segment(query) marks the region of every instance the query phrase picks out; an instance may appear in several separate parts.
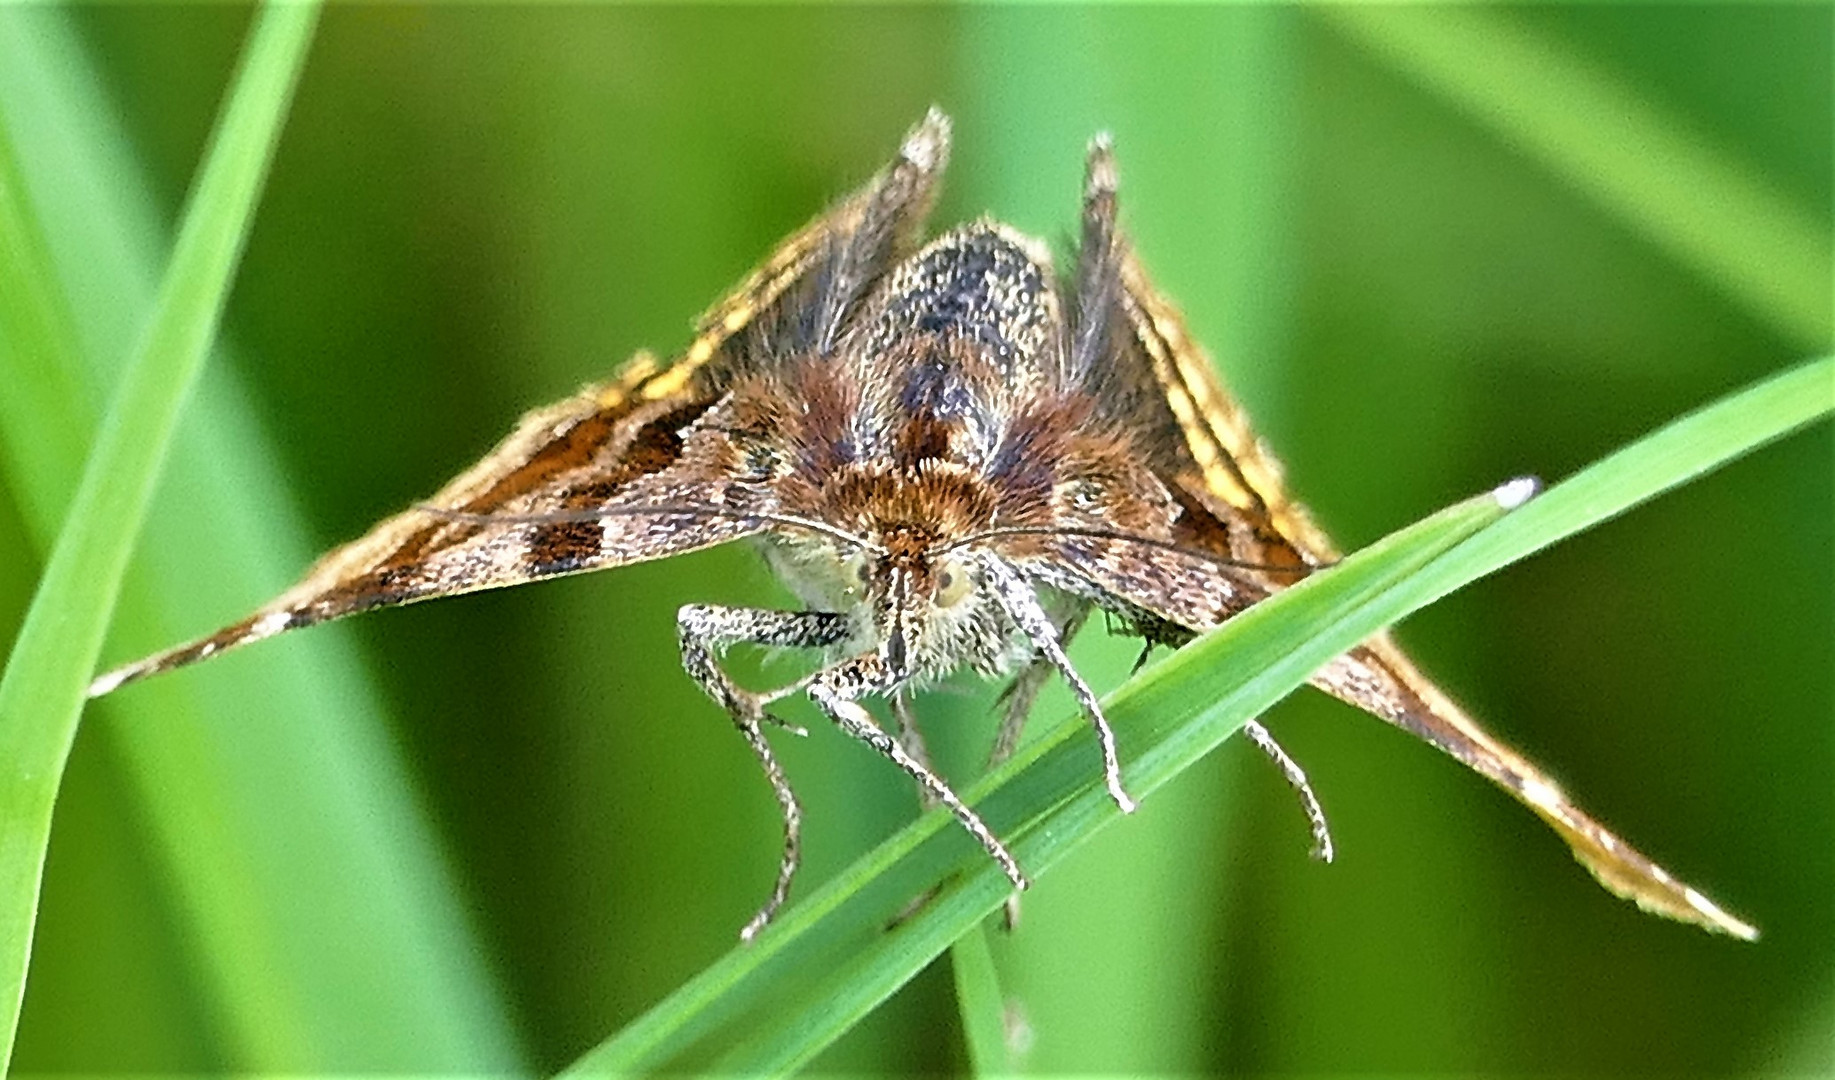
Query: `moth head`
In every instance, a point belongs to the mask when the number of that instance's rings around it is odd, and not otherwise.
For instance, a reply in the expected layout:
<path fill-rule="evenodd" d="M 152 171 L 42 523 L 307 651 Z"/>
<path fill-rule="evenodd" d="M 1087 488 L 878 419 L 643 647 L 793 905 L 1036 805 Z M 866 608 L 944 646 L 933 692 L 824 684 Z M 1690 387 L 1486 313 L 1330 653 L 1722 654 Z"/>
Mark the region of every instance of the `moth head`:
<path fill-rule="evenodd" d="M 986 666 L 986 655 L 1001 636 L 1003 622 L 996 602 L 983 586 L 981 570 L 972 552 L 936 544 L 891 544 L 876 552 L 856 552 L 846 562 L 877 654 L 899 681 L 929 681 L 967 664 Z"/>

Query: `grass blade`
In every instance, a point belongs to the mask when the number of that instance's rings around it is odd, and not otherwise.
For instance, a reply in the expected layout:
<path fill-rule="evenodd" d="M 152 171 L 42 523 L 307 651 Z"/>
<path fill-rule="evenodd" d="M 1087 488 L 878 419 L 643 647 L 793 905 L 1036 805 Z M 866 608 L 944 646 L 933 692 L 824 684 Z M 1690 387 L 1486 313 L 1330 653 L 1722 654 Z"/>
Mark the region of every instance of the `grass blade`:
<path fill-rule="evenodd" d="M 1106 705 L 1123 747 L 1139 755 L 1125 764 L 1134 790 L 1148 795 L 1304 680 L 1319 665 L 1363 638 L 1451 591 L 1835 411 L 1835 358 L 1823 358 L 1786 371 L 1679 420 L 1600 461 L 1499 522 L 1499 501 L 1488 496 L 1459 505 L 1390 537 L 1229 622 L 1128 683 Z M 926 815 L 796 907 L 750 948 L 735 950 L 611 1040 L 574 1063 L 578 1074 L 651 1070 L 710 1055 L 722 1071 L 786 1071 L 807 1060 L 999 905 L 1006 891 L 998 868 L 972 855 L 940 813 Z M 1082 723 L 1063 724 L 967 794 L 1036 875 L 1119 815 L 1104 797 Z M 893 930 L 882 931 L 887 915 L 940 878 L 947 883 L 935 900 Z"/>
<path fill-rule="evenodd" d="M 96 664 L 130 553 L 183 401 L 194 383 L 217 325 L 252 213 L 316 21 L 317 5 L 299 4 L 264 9 L 255 28 L 183 223 L 153 320 L 121 383 L 0 683 L 0 759 L 9 765 L 0 782 L 0 893 L 0 1064 L 10 1062 L 19 1017 L 56 792 L 74 737 L 88 679 Z"/>
<path fill-rule="evenodd" d="M 106 762 L 128 784 L 184 949 L 214 1041 L 192 1050 L 203 1060 L 264 1071 L 514 1071 L 523 1068 L 511 1017 L 464 911 L 464 893 L 446 863 L 388 726 L 379 691 L 347 639 L 335 633 L 105 703 L 107 722 L 87 734 L 107 742 Z M 85 354 L 59 370 L 47 354 L 14 352 L 0 329 L 0 383 L 23 390 L 0 408 L 9 484 L 44 551 L 76 481 L 82 439 L 93 429 L 98 387 L 113 383 L 153 300 L 166 232 L 115 109 L 62 11 L 0 10 L 0 101 L 55 261 L 36 280 L 63 283 Z M 259 427 L 226 349 L 181 424 L 112 635 L 119 649 L 147 651 L 276 591 L 311 557 L 310 542 L 271 440 Z M 12 423 L 16 411 L 34 418 L 63 415 L 79 446 L 69 454 Z M 32 1060 L 63 1051 L 71 1032 L 29 1026 Z M 92 912 L 61 909 L 66 925 Z M 11 316 L 0 296 L 0 327 Z"/>
<path fill-rule="evenodd" d="M 1831 252 L 1825 227 L 1742 165 L 1612 77 L 1536 34 L 1515 13 L 1471 7 L 1422 10 L 1344 6 L 1317 9 L 1335 28 L 1493 130 L 1719 288 L 1801 348 L 1827 349 L 1832 331 L 1829 298 Z"/>
<path fill-rule="evenodd" d="M 1012 1071 L 1004 1028 L 1004 997 L 984 926 L 977 925 L 951 945 L 951 963 L 958 1008 L 963 1028 L 972 1074 L 979 1077 L 1004 1076 Z"/>
<path fill-rule="evenodd" d="M 1823 357 L 1786 370 L 1676 420 L 1569 477 L 1522 509 L 1473 539 L 1409 583 L 1409 603 L 1424 606 L 1471 581 L 1606 520 L 1835 412 L 1835 357 Z"/>

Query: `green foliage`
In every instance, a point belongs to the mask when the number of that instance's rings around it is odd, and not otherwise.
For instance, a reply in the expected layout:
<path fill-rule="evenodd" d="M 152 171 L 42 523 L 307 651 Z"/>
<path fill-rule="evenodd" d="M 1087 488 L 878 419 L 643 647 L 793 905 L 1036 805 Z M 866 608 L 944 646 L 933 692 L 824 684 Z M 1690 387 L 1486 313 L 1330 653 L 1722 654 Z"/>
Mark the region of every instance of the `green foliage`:
<path fill-rule="evenodd" d="M 99 429 L 93 449 L 0 682 L 0 758 L 10 765 L 0 786 L 0 819 L 6 822 L 0 856 L 0 1069 L 11 1060 L 57 791 L 126 566 L 178 417 L 213 340 L 255 203 L 317 15 L 317 6 L 301 4 L 265 10 L 251 34 L 250 46 L 183 221 L 152 318 Z M 32 353 L 69 373 L 75 358 L 61 307 L 49 287 L 21 289 L 20 310 L 7 320 L 25 330 L 8 350 L 21 370 Z M 14 190 L 5 215 L 14 233 L 8 277 L 46 283 L 50 269 L 22 197 Z M 54 377 L 29 389 L 56 393 Z"/>
<path fill-rule="evenodd" d="M 1702 1071 L 1826 1069 L 1832 833 L 1830 427 L 1825 424 L 1435 605 L 1404 628 L 1405 643 L 1488 723 L 1553 767 L 1586 806 L 1766 930 L 1753 948 L 1646 917 L 1595 889 L 1533 817 L 1430 750 L 1334 704 L 1300 693 L 1267 720 L 1318 783 L 1342 847 L 1337 866 L 1313 867 L 1289 795 L 1254 755 L 1204 751 L 1303 677 L 1304 653 L 1398 616 L 1829 410 L 1830 350 L 1830 18 L 1817 7 L 1595 7 L 1439 11 L 1381 8 L 333 8 L 324 15 L 224 319 L 228 334 L 178 427 L 103 655 L 110 663 L 224 623 L 270 597 L 323 548 L 429 490 L 484 449 L 518 412 L 599 376 L 638 346 L 679 347 L 687 319 L 780 236 L 877 165 L 927 103 L 953 112 L 959 134 L 941 223 L 988 211 L 1056 241 L 1072 226 L 1082 141 L 1101 128 L 1118 137 L 1125 214 L 1143 254 L 1289 464 L 1292 484 L 1351 549 L 1431 507 L 1524 471 L 1575 477 L 1352 607 L 1358 620 L 1311 626 L 1302 611 L 1382 562 L 1376 551 L 1146 671 L 1113 699 L 1125 760 L 1154 795 L 1111 829 L 1084 727 L 1055 690 L 1019 758 L 973 788 L 1039 876 L 1017 934 L 977 932 L 956 952 L 957 986 L 923 967 L 1000 901 L 992 867 L 875 758 L 822 729 L 782 750 L 809 811 L 808 864 L 785 920 L 749 951 L 732 947 L 776 860 L 772 803 L 745 749 L 678 671 L 669 620 L 681 602 L 784 602 L 739 551 L 387 614 L 293 637 L 110 697 L 78 730 L 58 807 L 15 1061 L 22 1070 L 554 1070 L 580 1058 L 876 1071 L 1002 1070 L 1002 1022 L 1029 1028 L 1038 1071 Z M 47 799 L 75 712 L 62 706 L 92 666 L 110 574 L 57 601 L 57 530 L 100 529 L 125 552 L 132 517 L 69 510 L 105 398 L 152 317 L 173 223 L 237 209 L 202 192 L 179 214 L 248 24 L 233 7 L 0 8 L 0 627 L 24 626 L 26 584 L 66 622 L 18 635 L 53 661 L 8 668 L 0 739 L 26 738 Z M 918 702 L 935 752 L 966 783 L 990 737 L 989 689 L 965 684 Z M 44 857 L 45 798 L 5 818 L 5 894 Z M 1073 653 L 1099 687 L 1120 686 L 1136 650 L 1092 631 Z M 953 866 L 944 893 L 888 934 L 882 919 Z M 153 474 L 147 456 L 106 479 L 127 489 Z M 120 396 L 149 421 L 168 393 Z"/>
<path fill-rule="evenodd" d="M 381 709 L 353 658 L 311 647 L 215 692 L 173 688 L 105 708 L 113 775 L 100 779 L 78 745 L 75 774 L 60 801 L 59 836 L 117 844 L 113 859 L 135 858 L 131 845 L 150 841 L 173 887 L 169 926 L 120 918 L 123 900 L 73 926 L 57 921 L 56 846 L 47 890 L 54 918 L 41 935 L 21 1043 L 107 1062 L 195 1070 L 226 1059 L 261 1068 L 511 1065 L 515 1060 L 506 1014 L 482 973 L 454 885 L 434 855 L 428 827 L 381 725 Z M 35 642 L 23 629 L 7 669 L 6 760 L 22 763 L 7 816 L 8 977 L 22 975 L 51 803 L 140 509 L 167 440 L 177 406 L 203 357 L 316 13 L 292 4 L 262 18 L 199 181 L 157 303 L 158 258 L 144 191 L 68 183 L 68 176 L 133 176 L 124 134 L 109 127 L 94 78 L 55 11 L 0 10 L 0 100 L 14 154 L 3 223 L 9 275 L 33 288 L 5 292 L 0 368 L 6 394 L 6 479 L 37 550 L 48 551 L 70 500 L 67 535 L 85 537 L 60 578 L 54 553 L 34 609 L 58 613 Z M 177 438 L 161 504 L 139 558 L 163 567 L 127 584 L 119 610 L 140 649 L 181 634 L 184 606 L 225 586 L 224 602 L 281 585 L 310 554 L 287 522 L 278 468 L 241 402 L 208 385 Z M 150 950 L 163 978 L 109 965 L 114 1007 L 33 1021 L 31 1003 L 59 986 L 55 957 L 71 948 Z M 84 483 L 71 501 L 99 392 L 122 368 L 135 347 Z M 115 801 L 145 832 L 95 820 Z M 47 252 L 40 236 L 56 233 L 63 246 Z"/>

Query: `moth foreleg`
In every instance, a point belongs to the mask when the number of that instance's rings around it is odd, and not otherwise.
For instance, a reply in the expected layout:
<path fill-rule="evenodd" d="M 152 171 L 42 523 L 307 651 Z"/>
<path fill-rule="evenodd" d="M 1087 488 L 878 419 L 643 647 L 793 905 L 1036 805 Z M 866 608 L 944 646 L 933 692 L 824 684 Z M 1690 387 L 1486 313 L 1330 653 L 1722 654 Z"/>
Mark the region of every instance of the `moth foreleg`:
<path fill-rule="evenodd" d="M 1313 858 L 1329 863 L 1334 859 L 1334 845 L 1324 811 L 1304 771 L 1297 763 L 1258 721 L 1250 720 L 1242 728 L 1243 733 L 1274 762 L 1298 796 L 1308 820 L 1313 842 L 1310 854 Z"/>
<path fill-rule="evenodd" d="M 808 684 L 808 693 L 817 706 L 845 733 L 875 749 L 912 777 L 929 797 L 945 806 L 968 832 L 975 837 L 1000 866 L 1016 889 L 1024 890 L 1030 885 L 1012 854 L 979 817 L 942 778 L 906 749 L 899 739 L 885 731 L 857 700 L 860 696 L 888 691 L 892 676 L 878 656 L 870 654 L 838 664 L 817 674 Z"/>
<path fill-rule="evenodd" d="M 678 610 L 678 634 L 685 670 L 711 697 L 736 718 L 743 715 L 782 724 L 763 712 L 766 706 L 804 687 L 806 678 L 766 692 L 746 691 L 733 683 L 717 660 L 720 654 L 734 644 L 797 648 L 827 648 L 845 639 L 851 625 L 847 617 L 835 613 L 728 607 L 715 605 L 687 605 Z"/>
<path fill-rule="evenodd" d="M 742 940 L 751 941 L 783 905 L 800 861 L 801 807 L 761 727 L 765 720 L 777 721 L 765 711 L 768 704 L 804 685 L 803 679 L 775 691 L 751 692 L 737 686 L 719 664 L 719 654 L 731 644 L 746 643 L 770 646 L 820 648 L 835 644 L 847 635 L 849 624 L 845 616 L 821 612 L 794 612 L 689 604 L 678 611 L 678 633 L 685 670 L 707 694 L 725 709 L 761 764 L 783 813 L 785 841 L 778 874 L 771 896 L 741 931 Z"/>
<path fill-rule="evenodd" d="M 895 737 L 908 754 L 927 769 L 934 770 L 923 734 L 918 724 L 909 694 L 902 692 L 891 695 L 889 702 L 897 728 Z M 927 788 L 920 786 L 918 790 L 921 804 L 925 810 L 938 804 Z"/>
<path fill-rule="evenodd" d="M 1019 673 L 1000 695 L 1001 721 L 986 764 L 989 771 L 1005 762 L 1016 749 L 1038 695 L 1056 667 L 1046 659 L 1036 658 Z M 1070 641 L 1087 620 L 1093 607 L 1085 604 L 1068 618 L 1059 633 L 1060 641 Z M 1008 897 L 1003 909 L 1003 927 L 1010 933 L 1017 928 L 1020 917 L 1020 897 L 1014 895 Z"/>

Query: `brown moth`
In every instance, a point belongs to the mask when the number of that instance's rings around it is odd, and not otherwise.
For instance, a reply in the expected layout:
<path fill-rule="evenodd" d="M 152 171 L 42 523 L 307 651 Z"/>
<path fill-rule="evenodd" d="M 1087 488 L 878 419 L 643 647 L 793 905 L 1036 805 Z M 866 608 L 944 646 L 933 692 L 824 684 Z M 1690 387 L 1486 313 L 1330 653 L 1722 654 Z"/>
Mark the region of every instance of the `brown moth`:
<path fill-rule="evenodd" d="M 785 611 L 689 605 L 677 617 L 685 670 L 727 712 L 761 763 L 784 814 L 785 845 L 773 893 L 741 935 L 751 939 L 783 904 L 799 861 L 800 807 L 767 737 L 772 702 L 802 691 L 841 729 L 890 758 L 976 837 L 1020 890 L 1028 883 L 1006 846 L 929 766 L 906 706 L 906 694 L 965 666 L 988 678 L 1010 678 L 995 756 L 1011 751 L 1039 687 L 1054 671 L 1067 681 L 1097 733 L 1108 793 L 1129 811 L 1116 744 L 1096 697 L 1068 661 L 1062 646 L 1095 608 L 1151 644 L 1179 645 L 1335 559 L 1333 546 L 1284 489 L 1278 464 L 1258 441 L 1171 304 L 1155 290 L 1116 225 L 1116 171 L 1106 137 L 1090 146 L 1077 266 L 1060 282 L 1043 245 L 989 219 L 961 226 L 925 243 L 921 232 L 949 153 L 949 120 L 933 109 L 871 182 L 788 239 L 702 319 L 688 350 L 667 366 L 641 354 L 615 378 L 524 417 L 506 441 L 428 500 L 325 556 L 290 590 L 234 626 L 98 677 L 92 697 L 262 638 L 364 610 L 629 564 L 750 538 L 806 607 Z M 1651 911 L 1750 940 L 1757 933 L 1586 816 L 1537 768 L 1483 731 L 1380 635 L 1315 674 L 1314 685 L 1426 740 L 1499 785 L 1549 823 L 1607 888 Z M 792 684 L 761 693 L 735 686 L 720 665 L 724 648 L 740 643 L 819 650 L 823 665 Z M 1245 728 L 1302 794 L 1320 857 L 1330 858 L 1330 835 L 1304 776 L 1258 724 Z M 896 727 L 890 732 L 861 704 L 865 697 L 889 698 Z"/>

